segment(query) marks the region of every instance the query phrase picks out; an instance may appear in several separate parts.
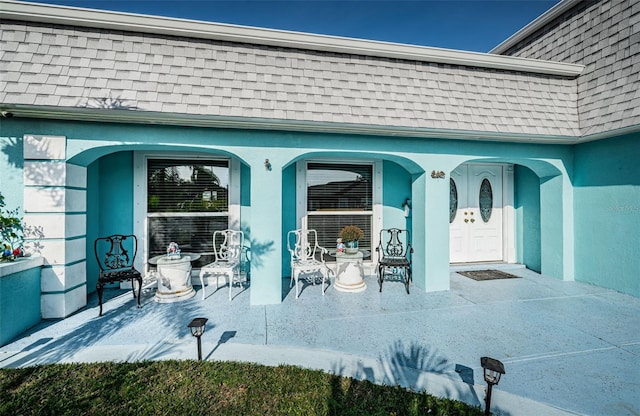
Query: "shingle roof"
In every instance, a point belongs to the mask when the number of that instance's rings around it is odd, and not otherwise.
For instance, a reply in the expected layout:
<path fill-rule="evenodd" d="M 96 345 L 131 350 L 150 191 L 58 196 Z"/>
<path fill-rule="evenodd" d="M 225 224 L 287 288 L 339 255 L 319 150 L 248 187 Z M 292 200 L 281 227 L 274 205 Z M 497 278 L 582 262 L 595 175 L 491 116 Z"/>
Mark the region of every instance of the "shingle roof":
<path fill-rule="evenodd" d="M 577 104 L 580 110 L 581 135 L 595 134 L 640 124 L 640 2 L 624 0 L 607 0 L 595 2 L 582 2 L 568 1 L 565 7 L 560 9 L 558 14 L 549 17 L 537 26 L 533 25 L 523 36 L 514 39 L 505 47 L 497 50 L 501 53 L 529 58 L 579 63 L 585 65 L 585 70 L 578 80 L 578 93 Z"/>
<path fill-rule="evenodd" d="M 0 100 L 3 104 L 84 107 L 105 105 L 105 100 L 118 100 L 120 106 L 131 110 L 246 117 L 300 121 L 341 123 L 547 135 L 573 136 L 578 133 L 576 80 L 559 77 L 440 64 L 300 50 L 205 40 L 11 21 L 3 21 L 0 41 L 2 74 Z"/>

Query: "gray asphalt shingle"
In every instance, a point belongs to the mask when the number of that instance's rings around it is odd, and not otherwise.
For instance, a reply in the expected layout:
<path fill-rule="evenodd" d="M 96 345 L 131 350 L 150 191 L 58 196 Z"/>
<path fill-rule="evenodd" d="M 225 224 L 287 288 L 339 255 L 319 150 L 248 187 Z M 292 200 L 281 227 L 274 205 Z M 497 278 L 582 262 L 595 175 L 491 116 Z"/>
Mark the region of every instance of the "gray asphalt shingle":
<path fill-rule="evenodd" d="M 468 67 L 247 45 L 203 40 L 123 33 L 86 28 L 80 31 L 64 26 L 29 25 L 19 22 L 4 21 L 1 48 L 4 87 L 0 93 L 0 101 L 9 104 L 36 105 L 76 105 L 110 97 L 124 99 L 127 107 L 147 111 L 267 118 L 421 128 L 436 128 L 515 133 L 574 136 L 578 134 L 577 81 L 573 79 Z"/>

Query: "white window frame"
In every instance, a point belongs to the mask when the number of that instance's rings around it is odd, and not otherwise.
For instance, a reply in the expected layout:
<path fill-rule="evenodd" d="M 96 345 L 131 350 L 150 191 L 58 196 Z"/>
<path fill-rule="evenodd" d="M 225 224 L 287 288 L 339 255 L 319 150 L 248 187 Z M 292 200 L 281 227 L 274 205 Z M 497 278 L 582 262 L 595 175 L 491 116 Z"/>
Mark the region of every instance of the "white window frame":
<path fill-rule="evenodd" d="M 296 164 L 296 187 L 297 191 L 296 212 L 296 224 L 297 228 L 307 229 L 308 224 L 307 197 L 307 167 L 309 163 L 361 164 L 364 165 L 371 165 L 373 169 L 372 200 L 372 208 L 371 212 L 372 220 L 372 234 L 371 238 L 372 250 L 371 256 L 364 262 L 371 263 L 375 256 L 374 250 L 379 245 L 379 236 L 382 225 L 382 187 L 383 165 L 381 160 L 345 159 L 333 159 L 313 159 L 298 161 Z M 357 215 L 357 212 L 348 211 L 348 215 Z M 323 211 L 323 215 L 331 214 Z M 344 214 L 340 212 L 335 215 L 341 215 Z M 343 213 L 347 215 L 347 210 Z M 331 249 L 334 247 L 325 247 Z"/>
<path fill-rule="evenodd" d="M 234 229 L 240 229 L 240 168 L 240 162 L 236 159 L 214 154 L 171 153 L 165 152 L 151 152 L 134 151 L 134 232 L 139 240 L 138 249 L 145 266 L 145 273 L 149 271 L 148 261 L 149 257 L 148 238 L 147 186 L 147 168 L 149 159 L 173 159 L 182 161 L 199 160 L 223 160 L 229 162 L 229 183 L 228 210 L 226 214 L 216 213 L 201 213 L 205 216 L 228 216 L 228 227 Z M 178 216 L 182 214 L 171 214 L 171 216 Z M 193 213 L 183 214 L 193 216 Z M 157 216 L 162 216 L 162 214 L 153 214 Z"/>

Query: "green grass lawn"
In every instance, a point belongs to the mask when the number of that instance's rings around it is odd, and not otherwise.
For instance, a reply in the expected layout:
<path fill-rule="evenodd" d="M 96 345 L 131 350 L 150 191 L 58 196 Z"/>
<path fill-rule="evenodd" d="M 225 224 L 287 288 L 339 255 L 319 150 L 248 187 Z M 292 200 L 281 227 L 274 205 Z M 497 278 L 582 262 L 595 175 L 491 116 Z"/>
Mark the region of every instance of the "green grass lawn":
<path fill-rule="evenodd" d="M 108 363 L 48 365 L 25 368 L 0 370 L 0 415 L 227 415 L 482 415 L 481 409 L 460 402 L 437 398 L 425 393 L 412 392 L 397 386 L 379 386 L 371 383 L 291 366 L 271 367 L 247 363 L 204 361 L 148 361 L 133 363 Z"/>

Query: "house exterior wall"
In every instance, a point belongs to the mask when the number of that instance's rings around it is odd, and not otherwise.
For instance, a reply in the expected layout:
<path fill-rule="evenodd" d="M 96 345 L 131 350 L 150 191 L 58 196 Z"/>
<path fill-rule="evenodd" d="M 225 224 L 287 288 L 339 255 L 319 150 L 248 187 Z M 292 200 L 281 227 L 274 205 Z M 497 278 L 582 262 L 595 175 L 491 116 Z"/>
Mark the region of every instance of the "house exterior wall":
<path fill-rule="evenodd" d="M 22 160 L 24 184 L 23 198 L 26 247 L 28 251 L 36 251 L 45 258 L 45 264 L 41 276 L 41 313 L 43 318 L 66 317 L 86 304 L 86 208 L 86 168 L 67 162 L 67 141 L 65 137 L 57 135 L 44 135 L 24 133 L 22 142 L 24 151 Z"/>
<path fill-rule="evenodd" d="M 99 159 L 87 166 L 87 181 L 88 185 L 87 194 L 87 205 L 89 214 L 86 223 L 86 240 L 93 243 L 97 237 L 102 236 L 100 230 L 100 223 L 97 217 L 100 211 L 99 207 L 100 201 L 100 189 L 99 185 L 100 181 L 100 161 Z M 86 272 L 87 290 L 89 294 L 95 292 L 100 269 L 95 259 L 94 248 L 93 244 L 87 244 L 85 254 L 86 260 Z"/>
<path fill-rule="evenodd" d="M 637 161 L 640 150 L 640 137 L 638 133 L 624 134 L 628 130 L 637 130 L 640 117 L 640 3 L 632 0 L 590 0 L 578 2 L 575 6 L 501 53 L 509 55 L 538 59 L 545 59 L 584 64 L 585 69 L 577 81 L 581 134 L 587 137 L 618 130 L 618 134 L 609 133 L 607 138 L 591 143 L 576 144 L 574 150 L 575 173 L 571 176 L 574 193 L 576 279 L 611 288 L 637 296 L 640 292 L 640 281 L 636 276 L 640 266 L 637 254 L 633 254 L 639 226 L 640 172 Z"/>
<path fill-rule="evenodd" d="M 614 289 L 638 297 L 640 293 L 638 242 L 640 234 L 640 166 L 637 159 L 640 154 L 640 134 L 632 134 L 616 138 L 582 144 L 576 147 L 574 185 L 575 189 L 576 253 L 576 275 L 582 281 Z"/>
<path fill-rule="evenodd" d="M 542 271 L 541 264 L 541 244 L 540 209 L 541 205 L 540 196 L 540 178 L 528 168 L 519 165 L 515 167 L 515 196 L 514 200 L 516 220 L 516 257 L 520 263 L 526 264 L 526 267 L 539 273 Z"/>
<path fill-rule="evenodd" d="M 4 345 L 23 332 L 40 322 L 41 318 L 40 304 L 41 300 L 41 273 L 42 259 L 36 258 L 22 259 L 17 263 L 0 263 L 0 346 Z"/>
<path fill-rule="evenodd" d="M 0 190 L 4 198 L 5 205 L 4 210 L 18 210 L 18 216 L 21 216 L 23 209 L 23 204 L 22 191 L 24 187 L 23 172 L 22 168 L 23 164 L 23 143 L 22 138 L 5 136 L 0 138 L 0 170 L 2 174 L 0 177 L 0 183 L 2 186 Z"/>
<path fill-rule="evenodd" d="M 583 64 L 586 68 L 577 80 L 578 96 L 577 105 L 579 109 L 581 135 L 590 135 L 640 124 L 640 97 L 637 93 L 640 88 L 640 2 L 633 0 L 584 0 L 501 54 L 530 58 Z"/>
<path fill-rule="evenodd" d="M 527 166 L 539 177 L 566 176 L 571 166 L 572 155 L 568 146 L 542 146 L 531 144 L 466 142 L 435 139 L 417 141 L 401 137 L 355 136 L 346 135 L 251 131 L 203 128 L 184 128 L 161 126 L 141 126 L 111 123 L 95 123 L 40 121 L 37 126 L 28 120 L 12 119 L 5 123 L 3 132 L 18 137 L 35 128 L 56 137 L 65 137 L 67 165 L 84 169 L 87 183 L 86 199 L 88 204 L 86 235 L 70 235 L 68 239 L 90 241 L 94 232 L 116 231 L 114 226 L 123 220 L 120 213 L 126 211 L 125 222 L 129 225 L 133 200 L 129 175 L 117 176 L 123 180 L 125 192 L 115 192 L 113 166 L 121 166 L 128 173 L 129 152 L 140 151 L 178 155 L 182 152 L 196 152 L 201 155 L 222 154 L 230 156 L 242 162 L 241 177 L 241 225 L 248 230 L 252 249 L 251 275 L 253 304 L 279 303 L 282 295 L 282 279 L 288 268 L 284 236 L 296 222 L 295 207 L 298 197 L 288 190 L 295 189 L 295 162 L 309 158 L 342 159 L 370 161 L 384 160 L 382 195 L 382 226 L 410 224 L 415 252 L 414 263 L 414 284 L 425 291 L 448 290 L 449 284 L 448 240 L 449 187 L 448 180 L 431 178 L 430 173 L 432 169 L 448 172 L 464 162 L 511 162 Z M 561 180 L 541 196 L 541 206 L 561 227 L 546 227 L 541 235 L 551 248 L 571 245 L 573 236 L 563 230 L 568 208 L 564 203 L 563 193 L 571 192 Z M 541 265 L 551 275 L 562 279 L 573 264 L 570 254 L 557 258 L 558 250 L 553 249 L 541 254 Z M 401 205 L 409 189 L 412 202 L 411 217 L 405 218 Z M 76 250 L 85 253 L 87 271 L 81 273 L 88 285 L 92 258 L 87 250 Z M 328 142 L 341 144 L 339 151 L 325 148 Z M 272 171 L 265 171 L 264 158 L 270 159 Z M 68 265 L 77 267 L 83 262 L 80 258 Z M 90 204 L 100 204 L 99 210 Z"/>
<path fill-rule="evenodd" d="M 86 254 L 87 264 L 87 290 L 89 294 L 96 291 L 97 278 L 99 274 L 99 268 L 96 261 L 92 242 L 99 237 L 116 234 L 134 234 L 133 219 L 133 196 L 134 192 L 133 183 L 133 157 L 131 152 L 115 152 L 95 161 L 87 169 L 92 171 L 87 174 L 87 225 L 86 232 L 87 250 Z M 141 257 L 143 253 L 139 247 L 137 257 Z M 143 262 L 138 260 L 136 267 L 142 266 Z"/>

